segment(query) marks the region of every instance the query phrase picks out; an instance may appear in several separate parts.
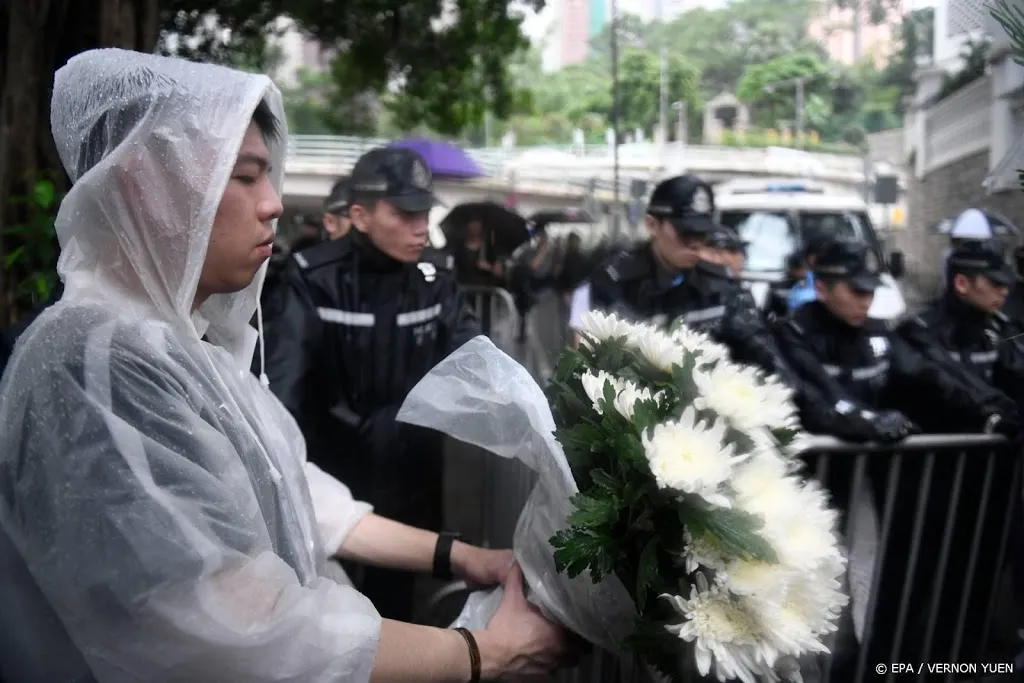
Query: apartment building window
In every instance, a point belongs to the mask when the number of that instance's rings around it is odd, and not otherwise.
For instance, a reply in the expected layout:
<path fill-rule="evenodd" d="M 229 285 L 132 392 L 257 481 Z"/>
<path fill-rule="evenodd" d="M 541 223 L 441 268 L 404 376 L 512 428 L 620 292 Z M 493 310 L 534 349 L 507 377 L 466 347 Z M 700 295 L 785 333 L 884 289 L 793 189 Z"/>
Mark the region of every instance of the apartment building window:
<path fill-rule="evenodd" d="M 987 15 L 985 0 L 946 0 L 947 16 L 946 37 L 953 37 L 983 29 Z"/>

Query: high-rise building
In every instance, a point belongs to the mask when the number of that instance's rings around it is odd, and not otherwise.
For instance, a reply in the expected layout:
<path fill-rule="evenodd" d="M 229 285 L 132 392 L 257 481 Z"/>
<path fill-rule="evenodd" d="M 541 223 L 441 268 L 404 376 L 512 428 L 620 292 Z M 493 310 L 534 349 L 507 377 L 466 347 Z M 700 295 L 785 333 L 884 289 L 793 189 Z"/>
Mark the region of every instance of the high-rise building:
<path fill-rule="evenodd" d="M 808 33 L 824 47 L 831 60 L 842 64 L 851 65 L 859 59 L 870 58 L 877 64 L 883 63 L 896 47 L 899 37 L 900 26 L 904 15 L 910 8 L 910 1 L 901 0 L 898 5 L 890 10 L 885 20 L 878 24 L 871 23 L 868 9 L 863 7 L 858 20 L 853 9 L 842 9 L 830 3 L 824 13 L 812 21 L 808 27 Z M 857 47 L 859 27 L 859 53 Z"/>

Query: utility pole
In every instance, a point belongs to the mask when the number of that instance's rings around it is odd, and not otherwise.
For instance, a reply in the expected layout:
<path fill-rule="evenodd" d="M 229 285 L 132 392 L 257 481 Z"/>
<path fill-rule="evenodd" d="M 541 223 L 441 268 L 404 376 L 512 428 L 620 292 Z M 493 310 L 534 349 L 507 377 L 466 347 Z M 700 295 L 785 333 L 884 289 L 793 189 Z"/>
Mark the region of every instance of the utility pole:
<path fill-rule="evenodd" d="M 678 112 L 677 129 L 677 141 L 681 150 L 687 141 L 687 103 L 684 101 L 676 101 L 671 105 Z"/>
<path fill-rule="evenodd" d="M 663 166 L 665 162 L 665 153 L 667 148 L 668 130 L 668 85 L 667 62 L 667 55 L 665 47 L 662 47 L 660 51 L 660 94 L 659 123 L 661 135 L 660 150 L 661 162 Z"/>
<path fill-rule="evenodd" d="M 766 92 L 774 92 L 777 88 L 782 87 L 795 86 L 795 135 L 799 148 L 804 148 L 804 137 L 803 135 L 805 116 L 806 85 L 811 82 L 822 76 L 824 74 L 817 74 L 815 75 L 803 76 L 779 81 L 767 84 L 764 88 Z"/>
<path fill-rule="evenodd" d="M 620 197 L 619 138 L 620 101 L 619 90 L 618 19 L 618 7 L 617 0 L 611 0 L 610 10 L 611 14 L 610 48 L 611 52 L 612 84 L 612 108 L 613 150 L 613 198 L 612 231 L 613 236 L 617 237 L 619 232 L 619 209 Z"/>

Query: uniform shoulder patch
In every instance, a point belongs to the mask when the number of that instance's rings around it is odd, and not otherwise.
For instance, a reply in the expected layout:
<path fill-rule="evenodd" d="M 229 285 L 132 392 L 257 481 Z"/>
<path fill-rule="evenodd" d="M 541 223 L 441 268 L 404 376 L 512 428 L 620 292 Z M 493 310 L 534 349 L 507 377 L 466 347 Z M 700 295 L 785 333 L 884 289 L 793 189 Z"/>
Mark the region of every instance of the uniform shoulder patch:
<path fill-rule="evenodd" d="M 350 253 L 350 248 L 347 239 L 341 239 L 320 243 L 293 254 L 292 258 L 302 270 L 307 271 L 339 261 Z"/>
<path fill-rule="evenodd" d="M 420 262 L 415 264 L 426 282 L 431 283 L 437 280 L 438 276 L 438 269 L 433 263 L 427 262 Z"/>

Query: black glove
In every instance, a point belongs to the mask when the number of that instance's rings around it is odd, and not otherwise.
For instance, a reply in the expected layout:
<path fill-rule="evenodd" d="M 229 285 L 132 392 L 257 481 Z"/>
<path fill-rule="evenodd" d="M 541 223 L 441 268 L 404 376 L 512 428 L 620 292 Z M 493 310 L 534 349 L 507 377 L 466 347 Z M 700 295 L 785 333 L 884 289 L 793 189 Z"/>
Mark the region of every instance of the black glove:
<path fill-rule="evenodd" d="M 883 444 L 891 444 L 902 440 L 909 436 L 920 432 L 920 428 L 901 413 L 892 410 L 864 415 L 874 430 L 876 435 L 874 440 Z"/>

